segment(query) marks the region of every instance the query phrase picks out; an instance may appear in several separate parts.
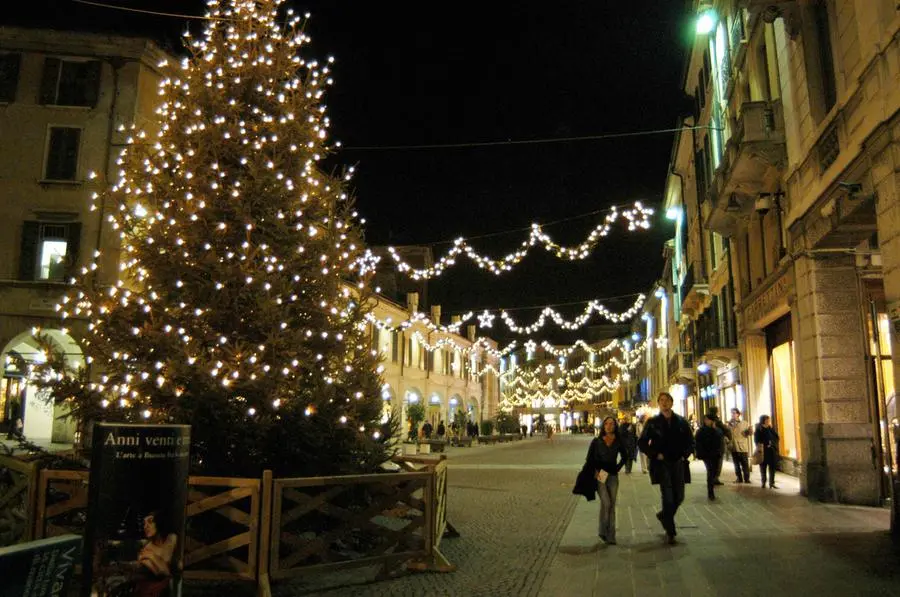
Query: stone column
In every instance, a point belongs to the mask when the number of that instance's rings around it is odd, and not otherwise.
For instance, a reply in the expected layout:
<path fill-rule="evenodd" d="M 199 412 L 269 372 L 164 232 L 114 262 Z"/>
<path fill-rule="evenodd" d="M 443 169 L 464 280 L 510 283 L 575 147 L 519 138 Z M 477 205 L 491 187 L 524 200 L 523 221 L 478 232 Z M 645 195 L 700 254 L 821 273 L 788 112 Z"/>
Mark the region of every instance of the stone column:
<path fill-rule="evenodd" d="M 875 506 L 880 502 L 879 473 L 872 459 L 872 428 L 864 324 L 854 257 L 837 254 L 812 254 L 800 256 L 795 263 L 797 298 L 797 329 L 800 335 L 795 341 L 799 419 L 805 441 L 802 441 L 804 468 L 802 489 L 809 498 Z"/>
<path fill-rule="evenodd" d="M 892 319 L 891 338 L 895 385 L 900 381 L 900 311 L 900 123 L 894 125 L 893 131 L 886 131 L 878 144 L 885 146 L 873 157 L 871 171 L 876 198 L 876 206 L 878 237 L 881 250 L 885 296 L 889 313 Z M 892 529 L 896 534 L 900 534 L 900 485 L 893 479 L 893 494 Z"/>

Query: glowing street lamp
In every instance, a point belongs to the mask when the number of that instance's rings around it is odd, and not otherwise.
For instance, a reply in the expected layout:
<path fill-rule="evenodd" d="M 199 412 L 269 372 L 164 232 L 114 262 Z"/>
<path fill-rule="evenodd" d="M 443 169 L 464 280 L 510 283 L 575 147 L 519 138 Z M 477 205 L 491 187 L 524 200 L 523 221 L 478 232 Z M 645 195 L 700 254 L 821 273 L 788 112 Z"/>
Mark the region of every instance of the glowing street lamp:
<path fill-rule="evenodd" d="M 715 12 L 712 8 L 707 8 L 699 13 L 696 23 L 696 33 L 700 35 L 705 35 L 711 33 L 715 28 L 717 21 L 717 16 Z"/>

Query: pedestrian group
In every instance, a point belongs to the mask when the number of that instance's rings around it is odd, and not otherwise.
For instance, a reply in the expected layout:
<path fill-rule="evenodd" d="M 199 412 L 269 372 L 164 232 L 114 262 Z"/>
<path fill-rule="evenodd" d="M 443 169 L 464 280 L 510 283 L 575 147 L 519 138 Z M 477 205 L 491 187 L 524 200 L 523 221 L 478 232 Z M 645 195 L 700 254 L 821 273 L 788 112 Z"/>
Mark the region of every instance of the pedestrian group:
<path fill-rule="evenodd" d="M 684 500 L 686 484 L 691 482 L 689 463 L 692 455 L 703 462 L 706 470 L 707 497 L 711 501 L 716 501 L 715 488 L 723 484 L 720 478 L 726 452 L 730 451 L 735 473 L 735 483 L 751 483 L 750 462 L 760 466 L 761 487 L 777 488 L 775 481 L 779 437 L 770 416 L 763 415 L 753 430 L 738 408 L 731 409 L 731 417 L 726 424 L 721 420 L 715 407 L 705 413 L 702 424 L 695 430 L 691 422 L 673 411 L 674 399 L 669 393 L 661 393 L 658 398 L 659 413 L 652 417 L 641 417 L 635 426 L 629 420 L 620 424 L 610 415 L 603 420 L 599 434 L 590 444 L 584 465 L 577 478 L 573 493 L 583 495 L 590 501 L 600 495 L 599 536 L 607 545 L 616 545 L 616 504 L 619 485 L 619 473 L 624 468 L 627 475 L 631 473 L 634 463 L 640 455 L 641 473 L 649 473 L 651 483 L 659 487 L 662 507 L 655 515 L 664 530 L 667 544 L 677 544 L 676 512 Z"/>

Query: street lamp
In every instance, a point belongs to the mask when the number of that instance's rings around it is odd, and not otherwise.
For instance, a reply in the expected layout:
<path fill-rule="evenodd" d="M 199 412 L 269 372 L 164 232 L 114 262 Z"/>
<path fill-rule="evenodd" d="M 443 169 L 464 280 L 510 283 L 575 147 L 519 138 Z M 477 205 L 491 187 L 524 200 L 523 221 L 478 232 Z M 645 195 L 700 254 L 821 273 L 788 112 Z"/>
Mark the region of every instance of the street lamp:
<path fill-rule="evenodd" d="M 705 35 L 711 33 L 715 28 L 717 21 L 717 16 L 713 8 L 707 8 L 702 10 L 698 16 L 696 23 L 696 33 L 700 35 Z"/>

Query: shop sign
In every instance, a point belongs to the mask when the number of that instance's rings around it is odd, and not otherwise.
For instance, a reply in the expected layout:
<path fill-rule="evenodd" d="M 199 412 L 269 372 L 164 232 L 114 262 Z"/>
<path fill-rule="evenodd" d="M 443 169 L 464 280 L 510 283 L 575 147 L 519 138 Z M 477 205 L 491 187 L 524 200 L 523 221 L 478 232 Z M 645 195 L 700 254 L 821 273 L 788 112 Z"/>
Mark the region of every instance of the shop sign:
<path fill-rule="evenodd" d="M 732 386 L 738 383 L 738 369 L 733 367 L 718 376 L 718 384 L 720 388 L 724 388 Z"/>
<path fill-rule="evenodd" d="M 36 311 L 55 311 L 56 305 L 62 301 L 58 298 L 35 298 L 30 301 L 29 306 L 29 310 Z"/>
<path fill-rule="evenodd" d="M 752 325 L 757 323 L 777 308 L 785 303 L 789 294 L 793 287 L 793 280 L 789 271 L 785 272 L 757 297 L 744 311 L 746 321 Z"/>

